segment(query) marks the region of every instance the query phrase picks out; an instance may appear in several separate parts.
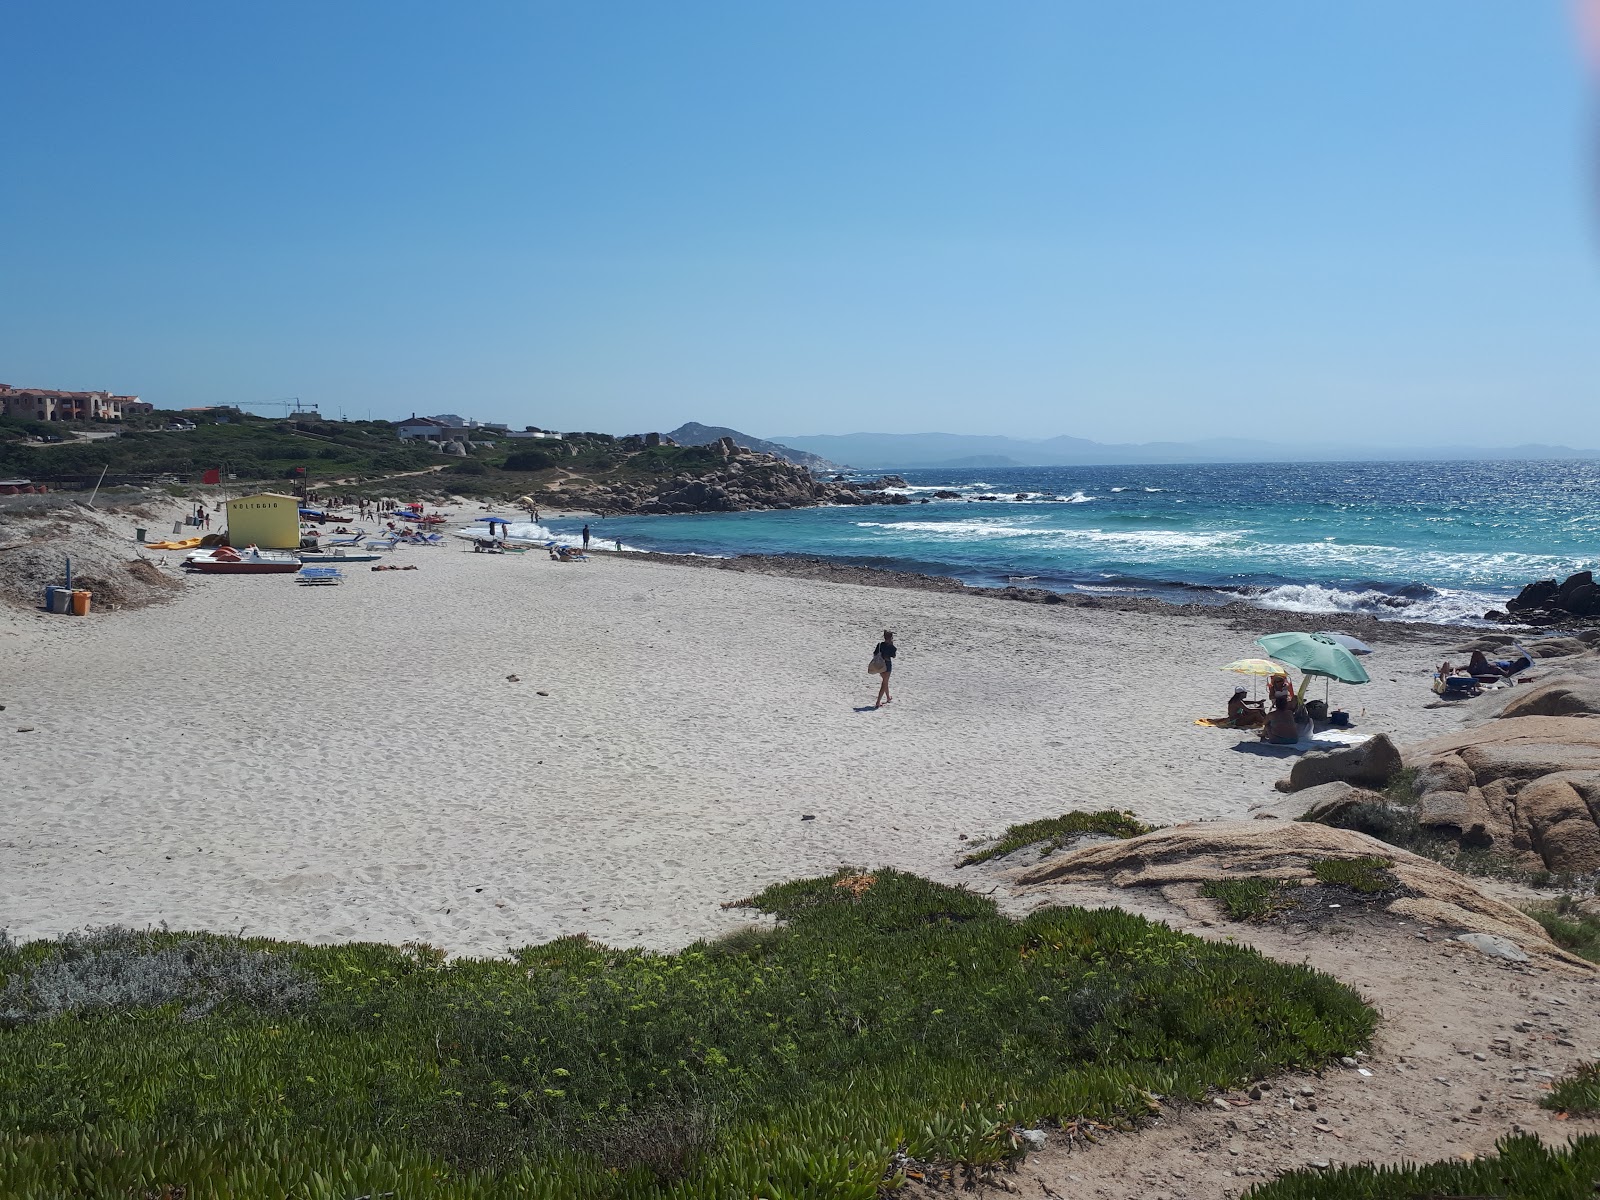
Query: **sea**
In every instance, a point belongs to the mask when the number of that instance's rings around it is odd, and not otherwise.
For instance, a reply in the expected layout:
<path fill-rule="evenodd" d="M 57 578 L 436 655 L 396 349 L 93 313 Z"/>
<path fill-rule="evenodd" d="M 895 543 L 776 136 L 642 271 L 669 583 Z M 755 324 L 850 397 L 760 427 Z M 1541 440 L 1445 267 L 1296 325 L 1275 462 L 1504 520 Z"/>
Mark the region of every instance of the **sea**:
<path fill-rule="evenodd" d="M 1475 625 L 1528 582 L 1600 566 L 1600 461 L 1398 462 L 1110 466 L 901 471 L 909 505 L 834 507 L 747 513 L 612 517 L 588 521 L 598 546 L 717 556 L 751 554 L 823 557 L 846 563 L 955 577 L 969 583 L 1158 598 L 1185 603 L 1251 602 L 1262 607 L 1309 613 L 1359 613 L 1392 619 Z M 575 536 L 584 522 L 553 520 L 547 532 L 564 539 Z"/>

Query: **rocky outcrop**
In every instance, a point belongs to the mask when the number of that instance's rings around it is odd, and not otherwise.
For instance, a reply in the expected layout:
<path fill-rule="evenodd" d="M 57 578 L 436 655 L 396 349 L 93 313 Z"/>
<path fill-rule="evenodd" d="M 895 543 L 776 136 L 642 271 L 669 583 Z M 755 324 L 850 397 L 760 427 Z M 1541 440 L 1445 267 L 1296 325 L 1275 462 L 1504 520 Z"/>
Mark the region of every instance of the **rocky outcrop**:
<path fill-rule="evenodd" d="M 905 484 L 896 475 L 869 481 L 818 481 L 807 468 L 770 455 L 744 450 L 725 437 L 704 447 L 710 454 L 703 468 L 681 471 L 661 479 L 631 477 L 611 480 L 574 477 L 523 497 L 530 506 L 584 510 L 606 515 L 641 514 L 676 514 L 789 509 L 831 504 L 854 505 L 881 504 L 904 505 L 912 502 L 909 496 L 884 489 Z M 638 449 L 670 445 L 670 439 L 654 433 L 641 436 Z M 626 453 L 635 450 L 628 438 L 618 443 Z"/>
<path fill-rule="evenodd" d="M 1563 580 L 1547 579 L 1528 584 L 1508 603 L 1504 612 L 1497 611 L 1485 614 L 1486 619 L 1540 625 L 1571 623 L 1573 618 L 1600 618 L 1600 590 L 1591 571 L 1580 571 Z"/>
<path fill-rule="evenodd" d="M 1586 715 L 1507 715 L 1462 732 L 1429 740 L 1406 750 L 1406 765 L 1414 767 L 1418 822 L 1471 845 L 1494 849 L 1521 867 L 1584 875 L 1600 872 L 1600 718 Z"/>
<path fill-rule="evenodd" d="M 1163 829 L 1133 838 L 1095 843 L 1054 856 L 1015 876 L 1021 886 L 1042 886 L 1090 881 L 1122 888 L 1169 886 L 1256 877 L 1283 880 L 1311 880 L 1313 864 L 1330 859 L 1383 858 L 1404 894 L 1383 904 L 1389 914 L 1444 927 L 1459 935 L 1479 934 L 1508 941 L 1525 954 L 1581 971 L 1594 972 L 1595 965 L 1554 947 L 1539 924 L 1516 908 L 1483 894 L 1463 877 L 1437 863 L 1386 844 L 1361 833 L 1304 822 L 1252 821 L 1195 823 Z"/>
<path fill-rule="evenodd" d="M 1329 821 L 1349 810 L 1362 805 L 1383 804 L 1387 802 L 1380 793 L 1356 787 L 1342 781 L 1334 781 L 1311 787 L 1284 797 L 1251 805 L 1250 814 L 1255 819 L 1271 819 L 1317 821 Z"/>
<path fill-rule="evenodd" d="M 1388 736 L 1380 733 L 1359 744 L 1326 751 L 1315 751 L 1304 754 L 1296 760 L 1288 776 L 1274 784 L 1279 792 L 1293 793 L 1337 781 L 1363 787 L 1384 788 L 1402 766 L 1402 755 Z"/>

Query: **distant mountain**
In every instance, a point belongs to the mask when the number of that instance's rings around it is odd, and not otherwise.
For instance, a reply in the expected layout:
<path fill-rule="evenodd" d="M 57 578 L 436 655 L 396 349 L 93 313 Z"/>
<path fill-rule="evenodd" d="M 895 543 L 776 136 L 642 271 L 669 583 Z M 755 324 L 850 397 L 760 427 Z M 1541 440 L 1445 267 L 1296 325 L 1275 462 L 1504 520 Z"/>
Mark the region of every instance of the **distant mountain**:
<path fill-rule="evenodd" d="M 1321 461 L 1424 461 L 1600 458 L 1600 451 L 1541 444 L 1489 448 L 1466 446 L 1405 447 L 1364 445 L 1350 442 L 1309 445 L 1236 438 L 1216 438 L 1189 442 L 1103 443 L 1067 436 L 1033 440 L 984 435 L 859 433 L 846 435 L 783 436 L 782 445 L 858 468 L 939 468 L 1121 464 Z"/>
<path fill-rule="evenodd" d="M 724 437 L 731 437 L 736 445 L 761 453 L 765 453 L 814 470 L 824 471 L 837 469 L 833 463 L 816 454 L 775 442 L 757 438 L 730 428 L 708 426 L 695 422 L 688 422 L 666 435 L 681 445 L 706 445 L 717 441 Z"/>

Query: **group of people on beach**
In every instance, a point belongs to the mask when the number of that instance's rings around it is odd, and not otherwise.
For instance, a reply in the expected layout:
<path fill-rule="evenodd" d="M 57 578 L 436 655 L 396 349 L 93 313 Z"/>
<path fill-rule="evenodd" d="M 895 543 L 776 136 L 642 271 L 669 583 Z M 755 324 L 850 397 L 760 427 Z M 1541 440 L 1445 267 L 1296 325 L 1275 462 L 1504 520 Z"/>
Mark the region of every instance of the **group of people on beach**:
<path fill-rule="evenodd" d="M 1236 688 L 1228 703 L 1228 722 L 1235 728 L 1259 728 L 1259 739 L 1270 744 L 1293 745 L 1299 741 L 1304 731 L 1310 728 L 1312 719 L 1294 689 L 1286 672 L 1269 676 L 1266 700 L 1248 699 L 1248 689 L 1242 686 Z"/>

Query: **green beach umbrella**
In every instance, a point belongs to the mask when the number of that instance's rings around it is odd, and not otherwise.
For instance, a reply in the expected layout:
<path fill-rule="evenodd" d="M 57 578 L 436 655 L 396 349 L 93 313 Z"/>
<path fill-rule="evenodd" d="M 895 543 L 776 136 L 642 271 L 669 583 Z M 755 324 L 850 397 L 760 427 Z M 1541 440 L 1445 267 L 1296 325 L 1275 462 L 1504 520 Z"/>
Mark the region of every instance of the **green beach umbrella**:
<path fill-rule="evenodd" d="M 1256 644 L 1272 657 L 1299 669 L 1308 677 L 1314 675 L 1338 680 L 1350 684 L 1363 684 L 1371 681 L 1368 673 L 1350 651 L 1327 635 L 1296 632 L 1267 635 L 1256 639 Z"/>

